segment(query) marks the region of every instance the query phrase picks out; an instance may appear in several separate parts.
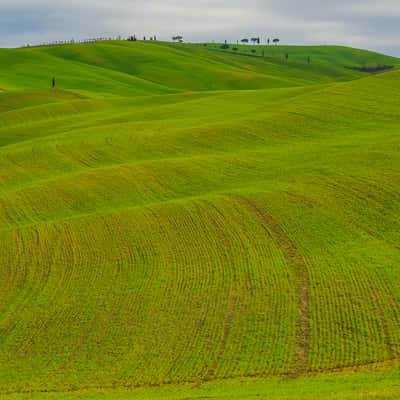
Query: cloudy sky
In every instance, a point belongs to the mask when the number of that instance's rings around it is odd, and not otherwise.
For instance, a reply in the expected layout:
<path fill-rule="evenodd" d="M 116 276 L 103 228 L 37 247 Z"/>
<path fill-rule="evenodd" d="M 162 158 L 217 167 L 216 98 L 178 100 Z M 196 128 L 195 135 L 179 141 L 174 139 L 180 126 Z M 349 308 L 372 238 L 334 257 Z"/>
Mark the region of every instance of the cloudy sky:
<path fill-rule="evenodd" d="M 125 35 L 135 33 L 140 36 L 154 34 L 160 39 L 169 40 L 172 35 L 183 34 L 186 41 L 222 41 L 226 39 L 232 41 L 248 36 L 258 35 L 263 38 L 275 36 L 280 37 L 283 44 L 338 44 L 375 50 L 400 57 L 400 0 L 268 0 L 96 0 L 0 0 L 0 47 L 12 47 L 30 43 L 88 37 Z"/>

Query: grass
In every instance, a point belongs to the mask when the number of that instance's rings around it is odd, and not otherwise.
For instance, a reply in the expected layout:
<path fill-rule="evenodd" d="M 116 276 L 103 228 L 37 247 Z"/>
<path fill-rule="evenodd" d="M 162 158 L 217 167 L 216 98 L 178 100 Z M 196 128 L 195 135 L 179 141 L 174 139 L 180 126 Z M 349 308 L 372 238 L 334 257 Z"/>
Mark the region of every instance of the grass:
<path fill-rule="evenodd" d="M 212 50 L 211 46 L 158 43 L 107 42 L 98 44 L 1 50 L 0 92 L 0 393 L 5 399 L 41 398 L 254 398 L 315 398 L 398 399 L 398 361 L 400 356 L 399 211 L 400 201 L 399 115 L 400 71 L 374 75 L 351 68 L 374 62 L 397 65 L 399 60 L 358 50 L 332 47 L 290 48 L 298 56 L 295 65 L 283 64 L 275 53 L 263 58 Z M 46 89 L 55 75 L 60 90 Z M 312 67 L 300 60 L 312 53 Z"/>
<path fill-rule="evenodd" d="M 398 371 L 377 371 L 373 372 L 363 372 L 312 376 L 294 379 L 271 378 L 267 379 L 253 378 L 229 379 L 198 384 L 168 385 L 161 387 L 133 388 L 94 388 L 69 392 L 25 393 L 11 395 L 7 398 L 12 400 L 37 399 L 51 400 L 56 399 L 68 400 L 83 399 L 95 400 L 100 399 L 112 400 L 117 399 L 125 400 L 136 399 L 166 399 L 170 400 L 189 399 L 236 399 L 240 400 L 259 399 L 295 400 L 299 399 L 316 400 L 328 400 L 340 398 L 346 400 L 367 400 L 371 399 L 386 400 L 399 399 L 400 389 L 398 384 L 399 376 Z"/>
<path fill-rule="evenodd" d="M 292 68 L 298 67 L 304 69 L 307 65 L 307 68 L 311 68 L 315 73 L 340 71 L 344 67 L 348 69 L 360 69 L 369 65 L 385 66 L 399 66 L 399 61 L 397 58 L 369 51 L 346 47 L 338 46 L 278 46 L 272 45 L 268 46 L 262 45 L 239 45 L 231 44 L 229 48 L 223 53 L 236 53 L 244 55 L 250 55 L 260 58 L 260 57 L 278 64 L 286 65 Z M 205 43 L 199 45 L 214 50 L 222 51 L 220 44 Z M 341 75 L 336 72 L 338 78 Z"/>

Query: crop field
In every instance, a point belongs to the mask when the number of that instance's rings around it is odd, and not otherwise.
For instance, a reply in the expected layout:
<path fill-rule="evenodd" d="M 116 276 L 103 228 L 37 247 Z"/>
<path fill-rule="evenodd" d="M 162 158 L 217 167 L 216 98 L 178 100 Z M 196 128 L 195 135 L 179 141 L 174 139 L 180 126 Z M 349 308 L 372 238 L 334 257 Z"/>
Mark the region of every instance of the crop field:
<path fill-rule="evenodd" d="M 399 59 L 360 50 L 336 47 L 274 47 L 240 46 L 240 51 L 221 51 L 217 45 L 109 41 L 101 43 L 0 50 L 0 284 L 0 398 L 7 400 L 38 399 L 253 399 L 400 399 L 400 82 Z M 389 72 L 374 74 L 363 71 L 365 65 L 393 66 Z M 49 89 L 53 75 L 56 79 L 56 89 Z"/>

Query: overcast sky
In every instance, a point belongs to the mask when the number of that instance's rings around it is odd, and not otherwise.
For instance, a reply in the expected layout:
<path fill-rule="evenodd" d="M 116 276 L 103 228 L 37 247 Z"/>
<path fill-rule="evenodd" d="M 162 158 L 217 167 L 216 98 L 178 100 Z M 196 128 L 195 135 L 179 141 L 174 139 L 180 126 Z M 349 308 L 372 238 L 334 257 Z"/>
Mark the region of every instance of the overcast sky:
<path fill-rule="evenodd" d="M 183 34 L 186 41 L 232 41 L 248 36 L 260 36 L 265 40 L 267 36 L 280 38 L 283 44 L 338 44 L 375 50 L 400 57 L 400 0 L 245 0 L 91 0 L 0 0 L 0 47 L 13 47 L 29 43 L 33 44 L 48 41 L 83 38 L 88 37 L 126 35 L 132 33 L 142 36 L 156 34 L 158 39 L 169 40 L 172 35 Z"/>

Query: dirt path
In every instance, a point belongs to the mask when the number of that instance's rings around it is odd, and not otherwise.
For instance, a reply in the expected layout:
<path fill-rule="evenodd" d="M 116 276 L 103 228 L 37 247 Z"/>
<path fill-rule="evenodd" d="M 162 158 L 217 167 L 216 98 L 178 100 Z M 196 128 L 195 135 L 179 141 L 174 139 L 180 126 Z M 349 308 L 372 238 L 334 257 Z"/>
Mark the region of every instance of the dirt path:
<path fill-rule="evenodd" d="M 307 266 L 304 259 L 295 245 L 288 235 L 273 217 L 262 210 L 252 201 L 244 197 L 237 197 L 239 202 L 253 212 L 261 222 L 263 228 L 266 232 L 275 242 L 281 250 L 293 275 L 296 288 L 296 296 L 298 315 L 297 319 L 295 336 L 296 340 L 295 347 L 295 357 L 293 371 L 293 375 L 300 375 L 307 372 L 307 363 L 310 344 L 310 328 L 309 323 L 310 319 L 309 302 L 309 278 Z"/>

